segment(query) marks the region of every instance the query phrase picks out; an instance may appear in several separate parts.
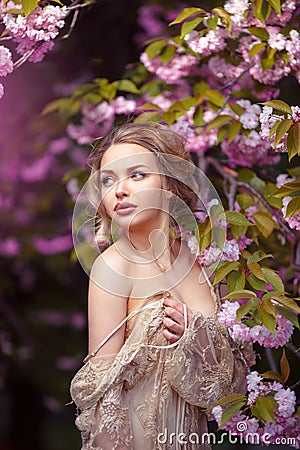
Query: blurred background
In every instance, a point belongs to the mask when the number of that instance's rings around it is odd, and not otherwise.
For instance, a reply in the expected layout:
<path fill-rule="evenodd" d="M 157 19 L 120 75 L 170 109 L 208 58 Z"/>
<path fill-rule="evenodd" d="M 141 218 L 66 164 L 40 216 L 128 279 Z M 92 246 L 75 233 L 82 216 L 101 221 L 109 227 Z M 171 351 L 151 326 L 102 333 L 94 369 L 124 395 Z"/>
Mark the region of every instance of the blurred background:
<path fill-rule="evenodd" d="M 72 377 L 81 365 L 87 348 L 86 309 L 88 278 L 72 253 L 71 224 L 72 199 L 70 195 L 72 188 L 63 177 L 73 167 L 87 169 L 86 160 L 91 149 L 73 146 L 72 151 L 68 148 L 69 142 L 61 136 L 57 138 L 64 125 L 52 120 L 44 121 L 40 114 L 45 105 L 53 99 L 70 94 L 75 87 L 96 77 L 106 77 L 112 81 L 121 77 L 125 69 L 137 60 L 145 39 L 163 34 L 168 21 L 159 9 L 164 6 L 173 14 L 188 5 L 210 8 L 223 2 L 213 1 L 194 2 L 125 0 L 97 0 L 93 5 L 83 9 L 69 38 L 57 40 L 53 51 L 48 53 L 41 64 L 26 63 L 5 79 L 5 94 L 0 103 L 0 199 L 1 231 L 0 254 L 1 262 L 0 317 L 0 450 L 74 450 L 80 448 L 80 436 L 73 423 L 76 413 L 74 405 L 70 405 L 69 384 Z M 284 83 L 285 100 L 294 104 L 298 87 L 294 81 L 286 79 Z M 156 5 L 156 21 L 147 14 L 146 5 Z M 262 361 L 258 369 L 265 370 Z"/>

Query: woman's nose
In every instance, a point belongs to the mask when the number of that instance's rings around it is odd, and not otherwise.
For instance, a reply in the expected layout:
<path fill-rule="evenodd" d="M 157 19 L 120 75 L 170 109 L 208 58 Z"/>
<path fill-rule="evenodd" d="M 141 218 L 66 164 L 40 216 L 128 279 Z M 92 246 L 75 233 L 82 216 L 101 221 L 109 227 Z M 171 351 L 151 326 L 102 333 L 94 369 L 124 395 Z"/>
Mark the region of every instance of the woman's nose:
<path fill-rule="evenodd" d="M 117 183 L 115 194 L 117 198 L 123 198 L 128 196 L 129 194 L 127 186 L 127 180 L 126 178 L 121 180 Z"/>

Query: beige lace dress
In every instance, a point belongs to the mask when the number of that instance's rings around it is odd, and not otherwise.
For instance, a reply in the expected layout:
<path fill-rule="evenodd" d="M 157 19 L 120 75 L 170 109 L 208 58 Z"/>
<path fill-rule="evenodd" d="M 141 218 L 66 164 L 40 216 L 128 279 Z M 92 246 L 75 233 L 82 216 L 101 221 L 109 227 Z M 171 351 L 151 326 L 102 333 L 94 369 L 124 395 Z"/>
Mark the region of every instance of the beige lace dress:
<path fill-rule="evenodd" d="M 214 315 L 206 316 L 195 309 L 183 335 L 177 343 L 169 345 L 162 335 L 164 311 L 163 303 L 165 295 L 171 295 L 166 290 L 146 298 L 142 304 L 126 317 L 126 340 L 120 351 L 115 355 L 94 356 L 98 350 L 116 329 L 85 360 L 85 364 L 77 373 L 71 383 L 71 396 L 80 411 L 75 422 L 82 435 L 82 450 L 182 450 L 206 449 L 210 448 L 203 434 L 207 432 L 207 410 L 220 398 L 232 393 L 245 392 L 245 378 L 249 370 L 242 352 L 231 339 L 223 325 L 217 320 L 217 306 Z"/>

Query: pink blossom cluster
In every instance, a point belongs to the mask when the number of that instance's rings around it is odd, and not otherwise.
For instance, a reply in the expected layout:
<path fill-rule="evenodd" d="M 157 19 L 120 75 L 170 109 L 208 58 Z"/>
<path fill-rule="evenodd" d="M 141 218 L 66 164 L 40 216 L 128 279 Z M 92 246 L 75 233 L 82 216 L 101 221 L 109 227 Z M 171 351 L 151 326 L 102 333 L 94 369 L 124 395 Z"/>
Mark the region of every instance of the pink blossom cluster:
<path fill-rule="evenodd" d="M 199 245 L 197 240 L 195 236 L 191 236 L 187 242 L 189 248 L 191 252 L 197 256 L 197 258 L 201 265 L 208 267 L 216 262 L 223 261 L 238 261 L 240 256 L 240 252 L 238 244 L 234 239 L 229 239 L 225 241 L 223 248 L 219 248 L 215 242 L 213 242 L 205 249 L 199 252 Z"/>
<path fill-rule="evenodd" d="M 224 9 L 229 13 L 231 14 L 231 20 L 235 23 L 233 24 L 241 25 L 246 19 L 246 14 L 245 14 L 249 7 L 249 0 L 228 0 L 224 5 Z"/>
<path fill-rule="evenodd" d="M 255 130 L 251 130 L 248 135 L 240 134 L 236 135 L 234 139 L 229 143 L 227 138 L 221 144 L 221 149 L 229 158 L 230 165 L 234 167 L 237 165 L 248 167 L 252 167 L 256 164 L 261 165 L 269 165 L 277 163 L 279 161 L 279 157 L 273 153 L 269 142 L 263 140 L 260 134 Z"/>
<path fill-rule="evenodd" d="M 256 325 L 250 328 L 240 321 L 236 319 L 236 312 L 241 305 L 238 301 L 232 302 L 227 300 L 222 304 L 222 308 L 218 314 L 219 321 L 227 327 L 233 339 L 237 341 L 241 341 L 242 343 L 249 342 L 256 342 L 265 347 L 272 348 L 277 348 L 287 343 L 292 335 L 294 328 L 293 324 L 283 316 L 279 314 L 276 315 L 276 319 L 275 334 L 274 334 L 263 325 Z"/>
<path fill-rule="evenodd" d="M 202 57 L 205 57 L 210 55 L 221 51 L 225 49 L 227 44 L 226 39 L 228 36 L 228 32 L 223 28 L 217 28 L 214 30 L 210 30 L 205 33 L 207 34 L 198 33 L 197 31 L 193 30 L 189 33 L 185 35 L 184 39 L 187 43 L 191 50 L 198 54 Z"/>
<path fill-rule="evenodd" d="M 300 448 L 300 422 L 295 414 L 297 409 L 295 392 L 288 388 L 284 388 L 281 382 L 267 382 L 259 375 L 257 371 L 252 371 L 246 378 L 247 382 L 248 406 L 254 405 L 257 400 L 271 394 L 275 401 L 274 413 L 275 423 L 253 417 L 250 417 L 240 410 L 221 428 L 233 433 L 242 436 L 247 443 L 247 435 L 249 433 L 257 433 L 258 437 L 264 438 L 258 441 L 267 445 L 278 443 L 278 439 L 289 443 L 289 445 L 295 448 Z M 219 405 L 212 409 L 212 414 L 220 427 L 222 415 L 225 408 Z M 243 424 L 243 431 L 239 428 L 241 423 Z M 263 439 L 267 437 L 267 440 Z"/>
<path fill-rule="evenodd" d="M 1 45 L 0 48 L 0 77 L 4 77 L 13 71 L 13 64 L 12 55 L 10 51 L 7 47 Z M 4 93 L 4 88 L 2 84 L 0 82 L 0 99 L 3 97 Z"/>
<path fill-rule="evenodd" d="M 7 13 L 3 15 L 2 19 L 8 33 L 18 45 L 16 50 L 19 54 L 24 55 L 32 52 L 29 58 L 30 61 L 35 62 L 40 62 L 43 58 L 46 52 L 50 50 L 54 45 L 53 41 L 54 40 L 65 23 L 64 19 L 68 13 L 68 10 L 66 6 L 58 6 L 48 5 L 44 7 L 38 7 L 35 9 L 26 17 L 21 14 L 17 14 Z"/>
<path fill-rule="evenodd" d="M 120 95 L 110 102 L 104 101 L 94 105 L 84 103 L 81 108 L 82 116 L 82 121 L 80 125 L 68 124 L 67 131 L 68 135 L 74 140 L 80 144 L 87 144 L 106 133 L 111 127 L 114 121 L 116 114 L 129 114 L 135 111 L 136 107 L 136 102 L 133 100 L 129 100 Z"/>
<path fill-rule="evenodd" d="M 193 152 L 204 152 L 208 149 L 216 145 L 217 139 L 217 131 L 215 130 L 206 131 L 205 133 L 200 128 L 200 132 L 194 125 L 193 116 L 195 109 L 191 108 L 186 115 L 180 117 L 171 127 L 174 131 L 180 134 L 186 138 L 187 142 L 186 147 L 188 151 Z"/>
<path fill-rule="evenodd" d="M 139 43 L 145 42 L 146 40 L 162 35 L 165 25 L 161 19 L 164 14 L 164 9 L 159 5 L 155 5 L 147 6 L 149 5 L 144 5 L 139 8 L 139 12 L 138 23 L 141 28 L 142 32 L 140 32 L 135 36 L 135 40 Z"/>
<path fill-rule="evenodd" d="M 288 64 L 292 71 L 293 70 L 298 81 L 300 84 L 300 37 L 299 32 L 295 30 L 291 30 L 289 34 L 290 34 L 290 38 L 286 43 L 286 49 L 289 55 L 289 59 Z"/>
<path fill-rule="evenodd" d="M 73 247 L 72 235 L 68 234 L 67 235 L 59 236 L 49 239 L 47 239 L 41 236 L 36 236 L 33 240 L 34 246 L 39 253 L 46 255 L 51 255 L 71 250 Z"/>
<path fill-rule="evenodd" d="M 300 213 L 296 213 L 296 214 L 290 217 L 286 217 L 287 209 L 288 205 L 292 199 L 290 196 L 286 196 L 282 198 L 283 205 L 282 210 L 283 216 L 286 222 L 287 222 L 291 229 L 296 229 L 294 230 L 300 231 Z"/>
<path fill-rule="evenodd" d="M 163 79 L 168 84 L 176 83 L 191 72 L 192 68 L 196 66 L 198 62 L 198 58 L 192 55 L 188 54 L 184 54 L 182 49 L 177 48 L 174 57 L 169 61 L 165 65 L 162 61 L 158 56 L 151 58 L 149 58 L 146 52 L 143 52 L 140 57 L 141 62 L 144 64 L 148 71 L 154 74 L 159 78 Z"/>
<path fill-rule="evenodd" d="M 284 116 L 282 115 L 273 114 L 273 108 L 269 106 L 264 106 L 261 114 L 260 115 L 259 120 L 261 125 L 259 133 L 261 137 L 265 140 L 274 144 L 275 138 L 275 133 L 271 137 L 270 134 L 271 129 L 275 123 L 284 119 Z M 296 106 L 291 106 L 292 114 L 288 114 L 288 118 L 292 120 L 294 124 L 300 121 L 300 107 Z M 275 151 L 280 152 L 287 152 L 287 148 L 286 144 L 287 140 L 287 134 L 285 134 L 280 141 L 276 146 Z"/>
<path fill-rule="evenodd" d="M 7 237 L 6 239 L 2 239 L 1 243 L 0 244 L 0 255 L 4 257 L 13 257 L 17 256 L 20 252 L 21 248 L 19 243 L 15 237 Z"/>
<path fill-rule="evenodd" d="M 300 231 L 300 213 L 298 213 L 290 217 L 286 217 L 287 209 L 288 205 L 290 202 L 292 198 L 290 196 L 286 196 L 282 198 L 282 200 L 283 205 L 282 210 L 283 217 L 290 227 L 291 228 Z M 297 178 L 293 177 L 290 177 L 286 174 L 281 174 L 277 177 L 276 182 L 276 186 L 279 188 L 283 186 L 285 184 L 293 181 Z M 298 113 L 299 115 L 299 110 Z"/>

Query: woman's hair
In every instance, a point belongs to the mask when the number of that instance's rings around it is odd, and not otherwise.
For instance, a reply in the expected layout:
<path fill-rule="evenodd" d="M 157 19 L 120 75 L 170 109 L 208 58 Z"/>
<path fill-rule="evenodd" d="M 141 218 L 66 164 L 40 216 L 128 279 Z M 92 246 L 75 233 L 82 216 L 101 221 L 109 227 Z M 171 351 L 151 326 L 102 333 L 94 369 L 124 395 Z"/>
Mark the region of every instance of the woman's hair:
<path fill-rule="evenodd" d="M 100 182 L 99 177 L 101 163 L 104 153 L 112 146 L 116 144 L 129 143 L 139 145 L 156 154 L 157 160 L 157 165 L 165 180 L 166 188 L 170 190 L 176 196 L 190 209 L 195 208 L 198 199 L 197 192 L 198 188 L 194 176 L 194 165 L 188 152 L 185 147 L 186 139 L 164 125 L 152 122 L 146 123 L 125 123 L 114 128 L 103 137 L 100 143 L 95 146 L 90 158 L 92 168 L 89 182 L 90 184 L 89 193 L 90 199 L 98 211 L 99 214 L 96 233 L 96 239 L 99 246 L 109 243 L 110 224 L 110 220 L 101 202 Z"/>

